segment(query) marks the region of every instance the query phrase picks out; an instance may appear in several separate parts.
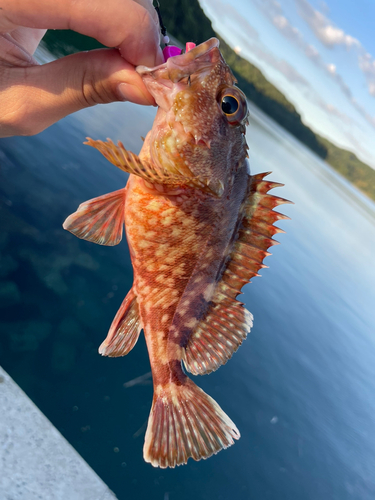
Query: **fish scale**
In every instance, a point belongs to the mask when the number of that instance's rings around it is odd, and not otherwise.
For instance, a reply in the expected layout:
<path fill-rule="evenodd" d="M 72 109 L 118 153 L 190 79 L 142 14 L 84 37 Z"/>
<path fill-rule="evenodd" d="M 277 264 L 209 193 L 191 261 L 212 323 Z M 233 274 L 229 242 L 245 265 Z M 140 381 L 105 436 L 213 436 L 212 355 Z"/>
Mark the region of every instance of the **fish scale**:
<path fill-rule="evenodd" d="M 278 243 L 272 237 L 281 230 L 273 224 L 284 217 L 273 209 L 287 201 L 269 194 L 270 190 L 281 185 L 263 179 L 267 174 L 250 175 L 245 134 L 248 117 L 246 100 L 218 49 L 218 40 L 211 39 L 184 54 L 169 58 L 166 63 L 155 68 L 137 67 L 138 72 L 159 106 L 152 129 L 147 135 L 139 156 L 125 149 L 122 143 L 105 142 L 88 138 L 87 144 L 96 148 L 112 163 L 130 175 L 125 188 L 82 204 L 64 223 L 64 228 L 81 238 L 105 245 L 115 245 L 121 241 L 124 223 L 134 272 L 133 286 L 123 301 L 99 350 L 102 355 L 116 357 L 128 354 L 136 343 L 143 328 L 152 370 L 154 393 L 144 444 L 144 458 L 154 466 L 165 468 L 183 464 L 190 458 L 197 460 L 208 457 L 233 444 L 241 436 L 236 426 L 215 401 L 198 387 L 182 369 L 182 362 L 187 372 L 200 375 L 214 371 L 227 362 L 245 339 L 253 324 L 253 316 L 237 298 L 243 286 L 259 273 L 270 247 Z M 228 94 L 239 106 L 228 114 L 222 103 Z"/>

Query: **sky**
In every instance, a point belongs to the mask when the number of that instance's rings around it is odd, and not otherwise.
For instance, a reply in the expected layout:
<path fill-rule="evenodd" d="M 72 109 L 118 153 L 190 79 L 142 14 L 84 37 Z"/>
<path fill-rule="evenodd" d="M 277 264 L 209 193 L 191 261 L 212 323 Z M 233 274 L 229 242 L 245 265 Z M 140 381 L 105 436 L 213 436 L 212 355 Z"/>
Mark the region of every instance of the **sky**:
<path fill-rule="evenodd" d="M 201 6 L 212 21 L 214 29 L 242 56 L 257 66 L 270 81 L 293 103 L 307 125 L 339 146 L 352 151 L 363 161 L 375 168 L 375 0 L 200 0 Z"/>

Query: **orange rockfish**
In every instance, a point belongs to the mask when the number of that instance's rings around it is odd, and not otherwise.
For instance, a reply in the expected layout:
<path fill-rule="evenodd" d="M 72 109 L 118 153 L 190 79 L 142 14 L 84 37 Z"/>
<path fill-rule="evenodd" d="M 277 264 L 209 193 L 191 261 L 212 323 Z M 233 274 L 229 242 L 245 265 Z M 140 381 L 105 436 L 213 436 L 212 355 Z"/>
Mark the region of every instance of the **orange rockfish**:
<path fill-rule="evenodd" d="M 248 113 L 245 96 L 235 85 L 235 79 L 220 53 L 218 40 L 213 38 L 186 53 L 172 58 L 156 68 L 137 67 L 138 72 L 159 106 L 152 130 L 147 134 L 139 157 L 128 151 L 119 143 L 88 140 L 88 144 L 96 148 L 112 163 L 130 175 L 125 189 L 85 202 L 64 222 L 64 228 L 81 238 L 103 245 L 115 245 L 121 240 L 124 222 L 134 271 L 134 285 L 123 302 L 99 351 L 103 356 L 125 356 L 134 346 L 143 328 L 152 368 L 154 395 L 144 443 L 144 458 L 154 466 L 169 467 L 186 463 L 189 457 L 199 460 L 230 446 L 240 435 L 235 425 L 214 400 L 193 383 L 182 369 L 182 361 L 187 371 L 195 375 L 210 373 L 226 363 L 245 338 L 252 325 L 252 316 L 236 298 L 242 288 L 260 269 L 268 248 L 276 242 L 271 237 L 280 230 L 272 224 L 283 217 L 272 209 L 285 201 L 266 193 L 278 184 L 263 180 L 266 174 L 250 176 L 245 135 Z"/>

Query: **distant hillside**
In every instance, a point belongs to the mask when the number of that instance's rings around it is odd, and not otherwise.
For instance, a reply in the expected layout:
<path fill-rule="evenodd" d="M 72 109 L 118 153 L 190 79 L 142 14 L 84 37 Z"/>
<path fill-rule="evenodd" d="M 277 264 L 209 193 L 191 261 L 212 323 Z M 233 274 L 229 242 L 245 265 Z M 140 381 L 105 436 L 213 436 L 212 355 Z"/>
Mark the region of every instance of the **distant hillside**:
<path fill-rule="evenodd" d="M 160 0 L 160 7 L 164 23 L 170 33 L 183 43 L 190 41 L 200 43 L 214 36 L 218 37 L 221 43 L 220 47 L 224 57 L 238 80 L 238 85 L 257 106 L 317 154 L 368 196 L 375 200 L 375 171 L 357 158 L 355 154 L 336 146 L 326 139 L 315 133 L 303 123 L 301 117 L 291 102 L 272 84 L 268 81 L 260 70 L 248 61 L 236 54 L 231 47 L 214 32 L 211 22 L 203 12 L 198 0 Z M 68 31 L 53 30 L 47 32 L 44 40 L 50 50 L 58 56 L 63 55 L 79 50 L 88 50 L 101 46 L 98 42 L 90 38 Z"/>
<path fill-rule="evenodd" d="M 327 150 L 326 162 L 330 164 L 336 170 L 345 177 L 353 184 L 371 198 L 375 201 L 375 170 L 357 158 L 355 154 L 349 151 L 336 146 L 325 138 L 317 134 L 316 135 L 318 140 Z"/>
<path fill-rule="evenodd" d="M 163 21 L 170 32 L 183 43 L 190 41 L 200 43 L 213 36 L 219 37 L 221 43 L 220 48 L 223 55 L 238 80 L 238 85 L 246 94 L 249 100 L 253 101 L 256 105 L 322 158 L 368 196 L 375 200 L 375 170 L 358 159 L 355 154 L 336 146 L 326 139 L 315 133 L 301 121 L 301 117 L 291 102 L 272 84 L 267 80 L 259 69 L 248 61 L 236 54 L 230 46 L 214 32 L 210 21 L 204 13 L 198 0 L 160 0 Z"/>
<path fill-rule="evenodd" d="M 238 81 L 238 85 L 245 93 L 248 99 L 252 101 L 260 108 L 307 146 L 322 158 L 325 159 L 327 155 L 327 150 L 325 146 L 319 142 L 316 136 L 312 130 L 302 123 L 301 117 L 293 105 L 283 94 L 266 79 L 261 71 L 248 61 L 238 55 L 220 38 L 220 49 L 226 61 L 230 66 Z"/>

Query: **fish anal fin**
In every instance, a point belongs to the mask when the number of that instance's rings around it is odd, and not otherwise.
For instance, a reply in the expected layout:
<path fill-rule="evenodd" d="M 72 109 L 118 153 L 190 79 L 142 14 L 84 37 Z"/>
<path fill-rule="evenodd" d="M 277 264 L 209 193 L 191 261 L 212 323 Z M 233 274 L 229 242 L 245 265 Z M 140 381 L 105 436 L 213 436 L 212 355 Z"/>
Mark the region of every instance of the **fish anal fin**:
<path fill-rule="evenodd" d="M 160 385 L 156 388 L 145 437 L 144 452 L 144 459 L 155 467 L 167 468 L 186 463 L 189 458 L 196 460 L 205 459 L 234 444 L 234 439 L 240 439 L 240 434 L 236 426 L 215 401 L 190 380 L 186 379 L 185 383 L 181 385 L 169 384 L 164 387 Z"/>
<path fill-rule="evenodd" d="M 63 227 L 79 238 L 102 245 L 112 246 L 116 245 L 121 241 L 122 237 L 124 220 L 125 188 L 96 198 L 81 204 L 76 211 L 65 220 Z"/>
<path fill-rule="evenodd" d="M 111 325 L 110 329 L 106 338 L 99 348 L 99 353 L 104 356 L 115 357 L 127 355 L 137 342 L 142 327 L 141 323 L 137 298 L 132 287 L 127 295 L 121 305 Z"/>
<path fill-rule="evenodd" d="M 273 234 L 284 232 L 273 225 L 275 221 L 287 218 L 272 209 L 288 201 L 268 194 L 268 190 L 281 185 L 263 180 L 267 174 L 259 174 L 251 177 L 249 188 L 249 195 L 243 206 L 243 217 L 223 272 L 221 279 L 217 284 L 210 306 L 205 316 L 198 324 L 192 333 L 183 353 L 183 360 L 187 370 L 194 374 L 204 374 L 212 372 L 227 362 L 245 338 L 252 326 L 252 315 L 236 299 L 244 285 L 250 282 L 253 277 L 259 276 L 258 272 L 261 268 L 268 267 L 263 264 L 263 259 L 271 254 L 266 250 L 279 242 L 272 239 Z"/>
<path fill-rule="evenodd" d="M 238 295 L 237 290 L 231 297 L 227 295 L 228 286 L 223 282 L 219 284 L 218 289 L 213 298 L 212 303 L 205 318 L 198 325 L 192 334 L 185 349 L 183 351 L 183 359 L 186 369 L 194 375 L 211 373 L 227 362 L 237 350 L 251 329 L 253 322 L 253 318 L 250 312 L 245 309 L 241 303 L 237 301 L 233 295 Z"/>

